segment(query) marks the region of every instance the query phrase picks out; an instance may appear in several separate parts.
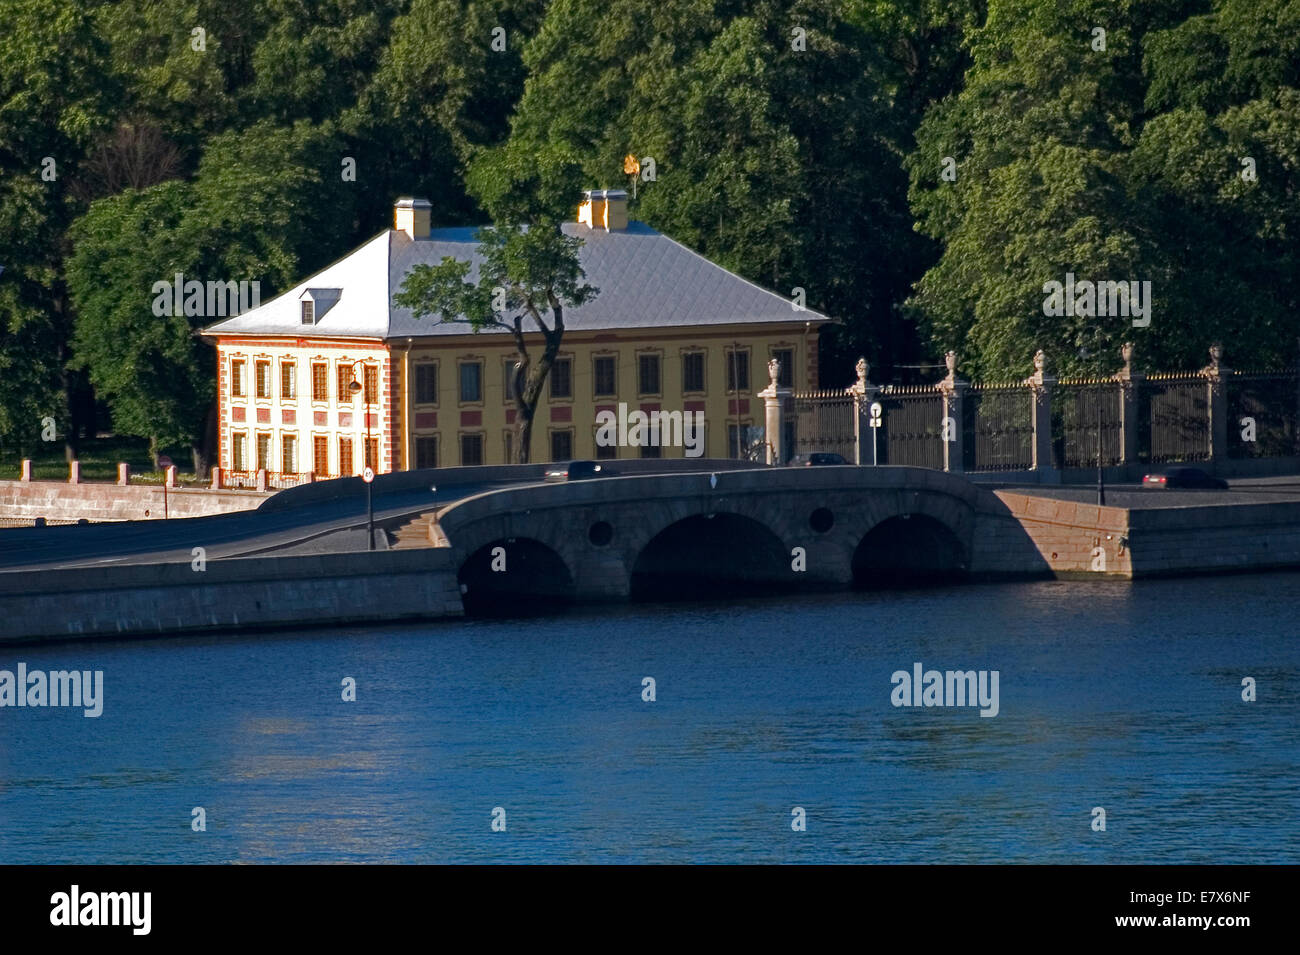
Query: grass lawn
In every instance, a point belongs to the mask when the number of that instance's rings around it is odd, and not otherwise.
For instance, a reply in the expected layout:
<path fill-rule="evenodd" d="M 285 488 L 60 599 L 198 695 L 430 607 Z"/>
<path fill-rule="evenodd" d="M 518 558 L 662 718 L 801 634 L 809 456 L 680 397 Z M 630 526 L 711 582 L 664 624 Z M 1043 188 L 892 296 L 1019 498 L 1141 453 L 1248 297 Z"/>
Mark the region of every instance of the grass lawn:
<path fill-rule="evenodd" d="M 162 484 L 163 472 L 153 470 L 149 456 L 147 439 L 111 436 L 85 440 L 80 443 L 79 455 L 82 482 L 117 482 L 117 464 L 124 461 L 131 466 L 131 483 Z M 69 469 L 64 457 L 64 444 L 60 441 L 50 443 L 31 453 L 33 480 L 67 481 Z M 163 449 L 162 455 L 170 456 L 177 467 L 178 484 L 196 484 L 191 453 L 187 447 Z M 5 448 L 0 454 L 0 480 L 18 480 L 21 476 L 21 454 L 17 449 Z"/>

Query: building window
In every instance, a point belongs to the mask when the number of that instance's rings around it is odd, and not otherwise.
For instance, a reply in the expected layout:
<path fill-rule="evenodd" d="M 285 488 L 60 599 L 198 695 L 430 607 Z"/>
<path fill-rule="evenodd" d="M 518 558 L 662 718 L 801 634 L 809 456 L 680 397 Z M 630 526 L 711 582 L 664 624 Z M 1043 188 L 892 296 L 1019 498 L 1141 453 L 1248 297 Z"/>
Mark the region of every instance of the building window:
<path fill-rule="evenodd" d="M 682 368 L 683 392 L 705 392 L 705 363 L 706 355 L 702 352 L 693 352 L 682 355 Z"/>
<path fill-rule="evenodd" d="M 245 362 L 242 360 L 232 360 L 230 364 L 230 391 L 231 397 L 241 398 L 245 396 L 244 383 L 244 372 Z"/>
<path fill-rule="evenodd" d="M 656 444 L 642 445 L 639 449 L 639 456 L 642 458 L 662 458 L 662 452 L 661 446 Z"/>
<path fill-rule="evenodd" d="M 318 477 L 326 477 L 329 473 L 328 446 L 328 438 L 324 436 L 313 436 L 313 474 Z"/>
<path fill-rule="evenodd" d="M 232 434 L 232 469 L 237 472 L 241 472 L 246 470 L 246 445 L 247 435 L 242 432 L 236 432 Z"/>
<path fill-rule="evenodd" d="M 353 451 L 353 440 L 349 437 L 339 437 L 339 472 L 340 476 L 352 476 L 355 472 L 355 461 Z"/>
<path fill-rule="evenodd" d="M 554 399 L 569 399 L 573 398 L 572 387 L 572 359 L 566 358 L 556 358 L 550 373 L 550 397 Z"/>
<path fill-rule="evenodd" d="M 416 365 L 416 403 L 421 404 L 437 404 L 437 365 L 432 363 Z"/>
<path fill-rule="evenodd" d="M 556 430 L 551 432 L 551 459 L 554 463 L 573 460 L 573 432 L 570 428 L 563 430 Z"/>
<path fill-rule="evenodd" d="M 284 434 L 282 440 L 281 473 L 288 474 L 297 474 L 296 441 L 296 436 L 291 434 Z"/>
<path fill-rule="evenodd" d="M 459 365 L 460 387 L 460 402 L 465 403 L 482 402 L 482 362 L 466 362 Z"/>
<path fill-rule="evenodd" d="M 728 424 L 727 428 L 728 432 L 728 448 L 727 453 L 730 458 L 742 458 L 741 435 L 742 428 L 734 424 Z"/>
<path fill-rule="evenodd" d="M 327 365 L 323 363 L 312 363 L 312 400 L 319 402 L 328 401 L 327 386 Z"/>
<path fill-rule="evenodd" d="M 515 387 L 516 367 L 519 363 L 518 358 L 508 358 L 503 363 L 503 393 L 504 399 L 507 404 L 513 403 L 515 399 Z"/>
<path fill-rule="evenodd" d="M 378 472 L 378 437 L 368 437 L 363 440 L 365 462 L 364 460 L 364 466 Z"/>
<path fill-rule="evenodd" d="M 761 456 L 765 448 L 764 429 L 750 423 L 738 425 L 728 423 L 728 457 L 739 459 L 754 460 L 762 460 Z"/>
<path fill-rule="evenodd" d="M 660 356 L 655 354 L 643 354 L 638 357 L 638 395 L 661 395 L 660 374 Z"/>
<path fill-rule="evenodd" d="M 777 383 L 778 387 L 787 388 L 793 388 L 794 349 L 777 349 L 772 352 L 772 356 L 779 364 Z"/>
<path fill-rule="evenodd" d="M 378 403 L 378 367 L 375 365 L 368 364 L 363 365 L 364 373 L 364 400 L 367 405 L 374 405 Z"/>
<path fill-rule="evenodd" d="M 612 356 L 600 356 L 593 359 L 593 397 L 610 397 L 617 395 L 616 384 L 616 358 Z"/>
<path fill-rule="evenodd" d="M 727 389 L 729 392 L 746 391 L 750 390 L 749 357 L 749 349 L 727 349 L 726 354 Z"/>
<path fill-rule="evenodd" d="M 314 325 L 314 302 L 311 300 L 305 300 L 301 302 L 301 325 Z"/>
<path fill-rule="evenodd" d="M 612 444 L 606 445 L 596 442 L 595 447 L 595 459 L 600 460 L 609 460 L 618 458 L 618 448 L 616 444 Z"/>
<path fill-rule="evenodd" d="M 296 385 L 296 362 L 290 361 L 283 361 L 281 364 L 281 400 L 297 398 Z"/>
<path fill-rule="evenodd" d="M 337 387 L 337 402 L 342 403 L 351 403 L 354 399 L 351 390 L 351 385 L 354 380 L 352 366 L 345 364 L 338 364 L 337 369 L 336 383 Z"/>
<path fill-rule="evenodd" d="M 503 450 L 504 452 L 503 463 L 507 464 L 511 464 L 515 463 L 514 445 L 515 434 L 513 430 L 506 430 L 503 435 Z"/>
<path fill-rule="evenodd" d="M 256 439 L 256 452 L 257 456 L 256 467 L 259 470 L 269 470 L 269 463 L 271 436 L 267 433 L 258 433 Z"/>
<path fill-rule="evenodd" d="M 438 467 L 438 440 L 436 436 L 422 437 L 416 439 L 416 465 L 417 469 Z"/>
<path fill-rule="evenodd" d="M 270 361 L 255 361 L 255 397 L 261 399 L 271 399 L 270 375 Z"/>
<path fill-rule="evenodd" d="M 460 435 L 461 455 L 461 466 L 467 466 L 483 465 L 483 436 L 480 432 L 473 434 L 464 434 Z"/>

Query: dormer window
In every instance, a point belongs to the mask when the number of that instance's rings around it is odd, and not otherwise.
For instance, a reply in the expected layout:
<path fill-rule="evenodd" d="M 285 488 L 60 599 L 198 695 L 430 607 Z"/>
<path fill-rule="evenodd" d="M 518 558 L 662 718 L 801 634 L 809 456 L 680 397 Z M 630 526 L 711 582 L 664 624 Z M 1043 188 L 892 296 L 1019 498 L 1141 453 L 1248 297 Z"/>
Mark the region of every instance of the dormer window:
<path fill-rule="evenodd" d="M 340 300 L 342 290 L 338 288 L 308 288 L 303 291 L 299 298 L 300 312 L 300 325 L 305 326 L 314 326 L 324 319 L 326 315 Z"/>

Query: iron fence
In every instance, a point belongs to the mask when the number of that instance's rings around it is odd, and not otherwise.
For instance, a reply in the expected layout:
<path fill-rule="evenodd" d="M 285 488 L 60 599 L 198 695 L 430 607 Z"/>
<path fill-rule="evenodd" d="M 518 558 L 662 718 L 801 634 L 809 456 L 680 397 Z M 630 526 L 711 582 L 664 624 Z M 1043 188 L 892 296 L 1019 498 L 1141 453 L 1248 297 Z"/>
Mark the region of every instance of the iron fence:
<path fill-rule="evenodd" d="M 1209 459 L 1210 445 L 1207 380 L 1199 375 L 1154 375 L 1146 379 L 1138 389 L 1138 461 L 1153 463 L 1205 461 Z"/>
<path fill-rule="evenodd" d="M 817 452 L 831 452 L 840 454 L 849 462 L 854 461 L 855 445 L 854 417 L 856 413 L 855 398 L 851 393 L 823 391 L 795 395 L 792 402 L 794 419 L 793 440 L 788 446 L 787 456 Z"/>
<path fill-rule="evenodd" d="M 1297 430 L 1297 405 L 1298 385 L 1295 373 L 1277 372 L 1232 372 L 1225 381 L 1227 405 L 1228 453 L 1233 458 L 1286 456 L 1300 453 Z"/>
<path fill-rule="evenodd" d="M 1035 426 L 1051 425 L 1051 465 L 1059 469 L 1092 468 L 1100 461 L 1104 465 L 1202 462 L 1223 454 L 1234 458 L 1300 455 L 1300 380 L 1296 371 L 1241 372 L 1223 370 L 1222 391 L 1211 394 L 1211 380 L 1202 372 L 1154 374 L 1125 383 L 1121 378 L 1058 379 L 1050 391 L 1049 418 L 1043 418 L 1030 383 L 972 384 L 954 396 L 961 408 L 962 462 L 949 464 L 969 472 L 1026 471 L 1034 467 Z M 830 450 L 853 462 L 860 438 L 862 462 L 942 469 L 944 465 L 944 398 L 935 385 L 890 386 L 870 391 L 883 408 L 879 427 L 871 428 L 867 401 L 858 408 L 853 393 L 837 391 L 798 393 L 785 404 L 785 455 Z M 1211 404 L 1227 418 L 1227 445 L 1219 450 L 1211 433 Z"/>
<path fill-rule="evenodd" d="M 877 430 L 878 463 L 943 469 L 943 398 L 930 386 L 900 387 L 891 386 L 882 390 L 876 399 L 882 406 L 882 425 Z M 866 443 L 872 440 L 869 427 L 865 427 L 863 462 L 871 462 Z"/>
<path fill-rule="evenodd" d="M 964 452 L 964 466 L 967 471 L 1000 471 L 1027 470 L 1033 468 L 1033 394 L 1028 388 L 1018 385 L 976 385 L 968 389 L 963 406 Z"/>
<path fill-rule="evenodd" d="M 1119 384 L 1113 381 L 1090 379 L 1061 380 L 1052 397 L 1052 444 L 1055 466 L 1061 469 L 1097 466 L 1099 451 L 1102 464 L 1108 466 L 1120 463 L 1122 455 L 1122 393 Z"/>

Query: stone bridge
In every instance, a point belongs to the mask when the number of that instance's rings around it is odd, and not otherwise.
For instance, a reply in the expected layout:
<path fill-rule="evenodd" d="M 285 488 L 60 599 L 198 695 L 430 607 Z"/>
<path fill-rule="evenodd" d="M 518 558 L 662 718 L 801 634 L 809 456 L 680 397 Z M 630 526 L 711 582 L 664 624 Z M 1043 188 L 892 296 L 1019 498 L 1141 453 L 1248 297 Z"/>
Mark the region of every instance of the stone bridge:
<path fill-rule="evenodd" d="M 592 600 L 716 594 L 734 590 L 868 586 L 921 578 L 1046 572 L 1046 564 L 1015 518 L 995 495 L 958 476 L 934 470 L 889 466 L 786 468 L 632 476 L 518 487 L 477 494 L 423 516 L 429 543 L 452 548 L 467 611 L 490 610 L 496 603 L 550 599 Z"/>

